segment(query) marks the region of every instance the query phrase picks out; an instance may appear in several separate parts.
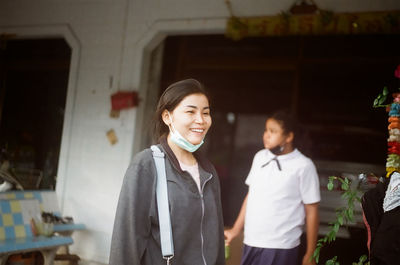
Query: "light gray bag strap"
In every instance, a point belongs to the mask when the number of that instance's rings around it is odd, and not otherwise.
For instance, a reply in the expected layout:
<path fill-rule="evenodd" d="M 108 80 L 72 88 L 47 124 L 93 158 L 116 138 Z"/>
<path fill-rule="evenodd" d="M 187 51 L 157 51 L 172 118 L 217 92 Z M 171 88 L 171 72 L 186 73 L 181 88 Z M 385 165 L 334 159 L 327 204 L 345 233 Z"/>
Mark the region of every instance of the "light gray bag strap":
<path fill-rule="evenodd" d="M 156 195 L 159 220 L 160 233 L 161 247 L 163 258 L 167 260 L 167 264 L 171 264 L 171 260 L 174 256 L 174 252 L 171 223 L 169 208 L 168 197 L 167 184 L 165 164 L 165 155 L 156 145 L 152 145 L 151 148 L 157 171 Z"/>

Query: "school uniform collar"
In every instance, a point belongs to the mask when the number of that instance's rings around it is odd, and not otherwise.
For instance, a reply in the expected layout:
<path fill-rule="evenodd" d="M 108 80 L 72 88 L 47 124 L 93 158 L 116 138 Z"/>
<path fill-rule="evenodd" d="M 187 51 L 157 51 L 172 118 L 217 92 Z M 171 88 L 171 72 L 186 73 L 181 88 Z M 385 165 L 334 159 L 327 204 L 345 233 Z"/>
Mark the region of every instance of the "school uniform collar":
<path fill-rule="evenodd" d="M 288 160 L 293 158 L 299 155 L 300 153 L 298 149 L 296 147 L 293 151 L 287 154 L 282 155 L 278 155 L 278 156 L 272 153 L 269 149 L 265 149 L 265 160 L 266 162 L 271 159 L 275 157 L 280 161 Z"/>
<path fill-rule="evenodd" d="M 272 153 L 270 150 L 266 149 L 266 162 L 262 164 L 261 168 L 268 166 L 270 163 L 275 162 L 276 162 L 276 166 L 278 167 L 279 171 L 282 171 L 282 167 L 281 162 L 292 158 L 298 155 L 299 153 L 300 152 L 296 149 L 295 149 L 291 152 L 287 154 L 282 155 L 278 155 L 278 156 Z"/>

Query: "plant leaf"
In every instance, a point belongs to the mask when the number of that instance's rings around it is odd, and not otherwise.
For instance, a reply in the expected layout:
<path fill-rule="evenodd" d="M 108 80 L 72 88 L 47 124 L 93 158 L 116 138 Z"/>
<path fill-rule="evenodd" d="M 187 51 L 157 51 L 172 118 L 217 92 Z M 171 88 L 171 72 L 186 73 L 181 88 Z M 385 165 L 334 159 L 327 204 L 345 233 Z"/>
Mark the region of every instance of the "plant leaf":
<path fill-rule="evenodd" d="M 384 86 L 382 94 L 385 96 L 387 96 L 389 93 L 388 88 L 385 86 Z"/>
<path fill-rule="evenodd" d="M 378 104 L 380 105 L 384 103 L 387 97 L 386 96 L 385 94 L 384 96 L 383 96 L 378 100 Z"/>
<path fill-rule="evenodd" d="M 362 255 L 359 260 L 359 261 L 363 263 L 363 262 L 367 260 L 367 256 L 366 255 Z"/>
<path fill-rule="evenodd" d="M 338 223 L 341 225 L 343 225 L 343 216 L 341 215 L 339 216 L 338 217 Z"/>
<path fill-rule="evenodd" d="M 336 234 L 338 232 L 339 228 L 339 223 L 336 223 L 333 228 L 333 230 L 335 233 Z"/>

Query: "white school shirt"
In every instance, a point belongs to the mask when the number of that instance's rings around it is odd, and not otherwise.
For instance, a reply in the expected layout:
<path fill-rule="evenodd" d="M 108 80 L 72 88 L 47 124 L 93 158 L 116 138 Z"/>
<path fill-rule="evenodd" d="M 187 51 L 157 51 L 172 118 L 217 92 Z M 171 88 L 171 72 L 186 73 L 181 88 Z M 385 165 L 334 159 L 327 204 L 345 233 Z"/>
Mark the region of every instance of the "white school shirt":
<path fill-rule="evenodd" d="M 296 149 L 288 154 L 277 156 L 281 169 L 279 170 L 277 162 L 271 159 L 276 156 L 268 150 L 264 149 L 255 154 L 251 169 L 245 183 L 249 186 L 248 198 L 246 210 L 244 232 L 244 243 L 249 246 L 264 248 L 273 248 L 288 249 L 296 247 L 300 244 L 300 239 L 305 221 L 305 213 L 304 204 L 310 204 L 320 202 L 319 179 L 313 162 Z"/>

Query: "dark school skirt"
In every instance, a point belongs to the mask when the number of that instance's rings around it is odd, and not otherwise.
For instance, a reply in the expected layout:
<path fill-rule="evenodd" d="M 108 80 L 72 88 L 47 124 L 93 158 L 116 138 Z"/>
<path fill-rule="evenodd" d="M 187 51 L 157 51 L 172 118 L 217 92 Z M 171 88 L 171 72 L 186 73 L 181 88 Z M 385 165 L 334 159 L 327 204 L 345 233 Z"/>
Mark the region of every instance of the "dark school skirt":
<path fill-rule="evenodd" d="M 299 262 L 299 246 L 291 249 L 280 249 L 260 248 L 248 246 L 244 244 L 241 265 L 297 265 Z"/>

